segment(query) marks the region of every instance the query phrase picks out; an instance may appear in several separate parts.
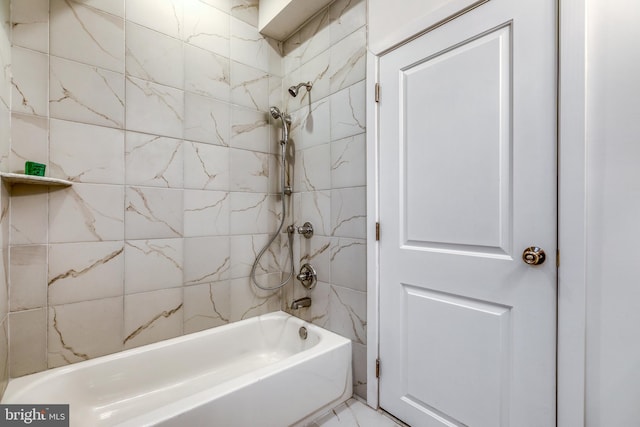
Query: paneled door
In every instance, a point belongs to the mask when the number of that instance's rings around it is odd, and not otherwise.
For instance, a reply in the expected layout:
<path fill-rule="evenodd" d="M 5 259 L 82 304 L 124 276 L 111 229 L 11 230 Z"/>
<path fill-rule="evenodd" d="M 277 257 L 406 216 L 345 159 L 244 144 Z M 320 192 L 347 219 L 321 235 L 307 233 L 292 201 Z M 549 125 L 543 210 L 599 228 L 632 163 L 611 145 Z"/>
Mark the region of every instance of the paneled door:
<path fill-rule="evenodd" d="M 379 106 L 380 140 L 380 406 L 411 426 L 548 427 L 555 425 L 556 373 L 556 127 L 557 14 L 555 0 L 491 0 L 484 2 L 456 0 L 461 9 L 447 22 L 380 58 L 381 97 Z"/>

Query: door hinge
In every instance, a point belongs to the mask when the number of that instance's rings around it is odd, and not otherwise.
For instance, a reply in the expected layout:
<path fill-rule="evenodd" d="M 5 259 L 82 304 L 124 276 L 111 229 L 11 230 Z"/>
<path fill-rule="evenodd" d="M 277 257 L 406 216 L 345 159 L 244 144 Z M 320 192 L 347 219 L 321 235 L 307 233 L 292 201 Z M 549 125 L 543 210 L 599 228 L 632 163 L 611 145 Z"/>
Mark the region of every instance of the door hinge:
<path fill-rule="evenodd" d="M 380 223 L 378 222 L 376 222 L 375 229 L 375 235 L 376 241 L 379 241 L 380 239 Z"/>
<path fill-rule="evenodd" d="M 380 378 L 380 360 L 378 357 L 376 360 L 376 370 L 375 375 L 376 373 L 376 378 Z"/>
<path fill-rule="evenodd" d="M 556 254 L 556 267 L 559 268 L 560 264 L 560 253 L 559 249 L 557 249 Z"/>
<path fill-rule="evenodd" d="M 376 83 L 375 86 L 375 102 L 378 103 L 380 102 L 380 83 Z"/>

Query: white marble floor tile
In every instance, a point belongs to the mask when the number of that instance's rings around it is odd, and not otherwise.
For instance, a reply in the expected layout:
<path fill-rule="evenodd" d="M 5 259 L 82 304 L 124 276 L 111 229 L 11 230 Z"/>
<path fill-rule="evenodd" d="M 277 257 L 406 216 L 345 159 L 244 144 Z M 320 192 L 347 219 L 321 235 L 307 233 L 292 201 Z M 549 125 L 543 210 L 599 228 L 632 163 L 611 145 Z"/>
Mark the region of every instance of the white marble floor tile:
<path fill-rule="evenodd" d="M 358 400 L 352 398 L 343 404 L 338 406 L 326 414 L 307 425 L 307 427 L 399 427 L 404 425 L 396 422 L 382 413 L 375 410 Z"/>

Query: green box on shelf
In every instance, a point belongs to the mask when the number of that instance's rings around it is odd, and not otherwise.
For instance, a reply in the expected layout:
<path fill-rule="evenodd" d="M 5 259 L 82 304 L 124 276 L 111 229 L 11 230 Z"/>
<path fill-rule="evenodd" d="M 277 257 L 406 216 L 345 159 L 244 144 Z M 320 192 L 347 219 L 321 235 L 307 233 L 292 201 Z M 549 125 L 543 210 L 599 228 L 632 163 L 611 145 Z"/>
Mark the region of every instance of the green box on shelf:
<path fill-rule="evenodd" d="M 28 161 L 25 164 L 25 174 L 27 175 L 40 176 L 44 176 L 45 174 L 46 165 L 34 162 Z"/>

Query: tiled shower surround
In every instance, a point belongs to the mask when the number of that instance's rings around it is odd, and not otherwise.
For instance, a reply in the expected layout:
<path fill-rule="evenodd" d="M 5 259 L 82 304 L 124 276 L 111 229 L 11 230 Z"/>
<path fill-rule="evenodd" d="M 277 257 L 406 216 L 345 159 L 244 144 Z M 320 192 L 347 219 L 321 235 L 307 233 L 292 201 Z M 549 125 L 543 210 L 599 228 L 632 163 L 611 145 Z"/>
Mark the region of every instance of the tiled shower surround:
<path fill-rule="evenodd" d="M 10 204 L 10 219 L 3 208 L 3 256 L 9 260 L 9 370 L 13 377 L 84 360 L 288 307 L 292 298 L 307 294 L 300 284 L 288 285 L 284 292 L 259 292 L 248 280 L 252 261 L 281 218 L 279 187 L 279 129 L 267 113 L 271 104 L 293 113 L 292 145 L 295 149 L 291 222 L 313 221 L 317 234 L 309 241 L 295 235 L 296 262 L 313 262 L 321 283 L 309 293 L 315 304 L 295 314 L 354 339 L 356 393 L 364 395 L 366 339 L 364 93 L 366 28 L 365 0 L 337 0 L 283 44 L 263 38 L 257 31 L 257 0 L 12 0 L 11 5 L 11 50 L 2 59 L 11 58 L 12 87 L 1 92 L 7 117 L 11 106 L 11 149 L 6 148 L 2 170 L 21 171 L 27 159 L 48 164 L 47 175 L 74 181 L 73 187 L 3 186 L 2 205 Z M 287 251 L 275 245 L 258 270 L 261 283 L 278 284 Z M 290 84 L 310 80 L 315 87 L 293 99 L 285 91 Z M 2 326 L 7 329 L 5 301 Z"/>

